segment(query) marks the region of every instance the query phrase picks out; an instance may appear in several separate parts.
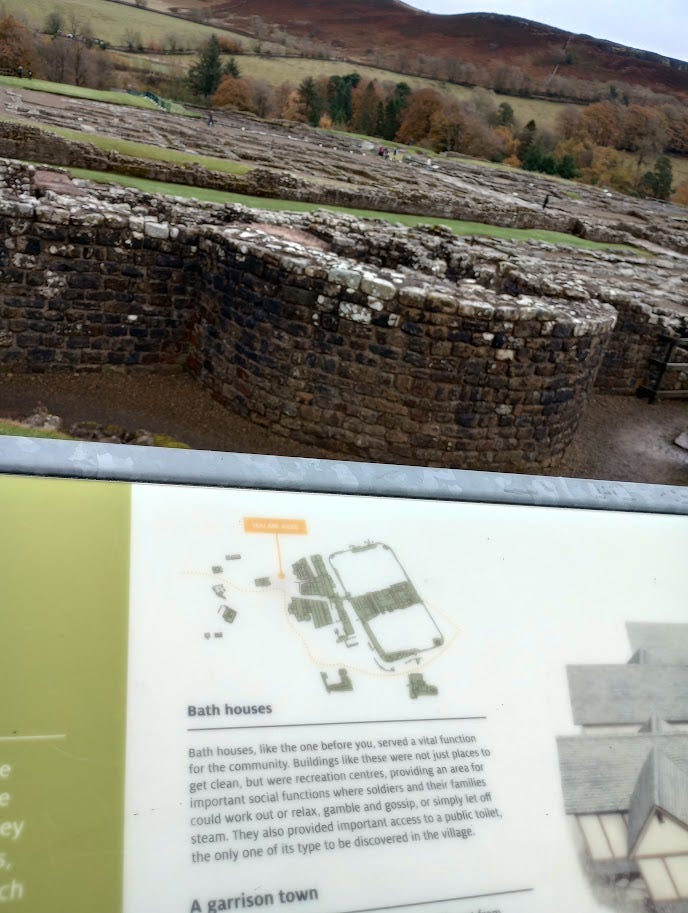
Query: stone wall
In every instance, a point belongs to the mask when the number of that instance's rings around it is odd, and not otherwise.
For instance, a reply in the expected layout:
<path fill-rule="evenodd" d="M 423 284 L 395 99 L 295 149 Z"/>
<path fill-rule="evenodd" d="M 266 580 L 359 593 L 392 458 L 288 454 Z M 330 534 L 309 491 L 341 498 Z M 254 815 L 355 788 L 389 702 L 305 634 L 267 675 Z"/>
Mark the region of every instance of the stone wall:
<path fill-rule="evenodd" d="M 6 370 L 39 371 L 69 369 L 101 369 L 107 365 L 140 366 L 182 365 L 186 361 L 188 328 L 193 308 L 189 277 L 197 271 L 194 259 L 181 252 L 179 243 L 146 236 L 136 237 L 116 220 L 93 218 L 81 224 L 55 224 L 51 207 L 38 207 L 33 211 L 9 215 L 0 208 L 0 236 L 6 240 L 0 251 L 2 290 L 0 301 L 0 364 Z"/>
<path fill-rule="evenodd" d="M 257 166 L 243 175 L 210 170 L 198 164 L 181 164 L 137 158 L 102 149 L 90 143 L 64 139 L 58 135 L 23 123 L 0 122 L 0 156 L 55 165 L 109 172 L 168 183 L 206 188 L 252 196 L 274 198 L 357 209 L 401 213 L 424 213 L 429 216 L 480 222 L 515 228 L 537 228 L 565 232 L 601 241 L 624 243 L 632 239 L 627 225 L 607 226 L 583 223 L 578 217 L 549 211 L 505 207 L 502 200 L 492 201 L 481 195 L 457 195 L 414 188 L 399 194 L 397 190 L 378 186 L 345 186 L 339 181 L 318 183 L 297 178 L 285 171 Z M 649 230 L 635 226 L 641 237 L 651 237 Z"/>
<path fill-rule="evenodd" d="M 510 297 L 561 298 L 573 303 L 599 302 L 610 306 L 619 317 L 607 342 L 595 385 L 596 392 L 630 396 L 653 381 L 654 374 L 653 359 L 663 357 L 667 347 L 667 337 L 688 335 L 688 290 L 680 259 L 672 255 L 648 257 L 627 252 L 566 251 L 565 256 L 548 244 L 517 245 L 511 242 L 486 239 L 459 240 L 447 229 L 437 227 L 430 231 L 392 233 L 378 224 L 362 232 L 349 225 L 327 227 L 322 233 L 335 251 L 393 269 L 402 264 L 452 280 L 474 279 L 482 285 Z M 663 389 L 688 390 L 688 378 L 679 372 L 665 375 Z M 673 361 L 682 361 L 686 354 L 677 349 Z"/>
<path fill-rule="evenodd" d="M 5 183 L 17 192 L 0 200 L 1 279 L 0 316 L 0 365 L 13 371 L 100 370 L 108 366 L 140 368 L 187 367 L 216 397 L 278 434 L 363 458 L 384 461 L 531 471 L 555 466 L 574 434 L 615 320 L 615 310 L 600 301 L 506 294 L 468 275 L 449 277 L 399 266 L 393 269 L 344 255 L 322 241 L 343 220 L 327 214 L 310 217 L 264 216 L 274 224 L 247 225 L 256 215 L 240 207 L 189 206 L 126 192 L 68 198 L 49 193 L 40 200 L 23 191 L 24 172 L 9 167 Z"/>
<path fill-rule="evenodd" d="M 688 315 L 684 317 L 623 296 L 613 299 L 618 313 L 616 327 L 608 342 L 602 364 L 597 378 L 596 387 L 600 392 L 625 395 L 632 395 L 653 385 L 657 370 L 655 359 L 664 359 L 667 351 L 669 337 L 688 337 Z M 688 354 L 685 350 L 675 349 L 672 358 L 673 363 L 686 362 L 686 372 L 669 372 L 665 374 L 661 384 L 662 390 L 669 391 L 688 390 Z"/>
<path fill-rule="evenodd" d="M 192 336 L 190 368 L 217 397 L 272 431 L 304 442 L 375 460 L 502 469 L 519 469 L 554 466 L 570 442 L 583 409 L 615 317 L 610 309 L 595 304 L 572 309 L 567 302 L 498 296 L 470 280 L 455 286 L 402 270 L 377 269 L 327 253 L 315 259 L 303 250 L 287 252 L 261 231 L 245 227 L 202 239 L 200 247 L 209 281 L 204 288 Z"/>

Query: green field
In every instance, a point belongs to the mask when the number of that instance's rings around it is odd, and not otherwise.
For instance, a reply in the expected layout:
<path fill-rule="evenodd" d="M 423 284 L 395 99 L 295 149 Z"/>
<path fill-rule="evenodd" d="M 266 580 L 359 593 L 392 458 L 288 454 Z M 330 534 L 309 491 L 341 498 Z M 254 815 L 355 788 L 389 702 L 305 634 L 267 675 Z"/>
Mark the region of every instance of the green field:
<path fill-rule="evenodd" d="M 374 219 L 411 226 L 447 225 L 455 234 L 463 236 L 485 236 L 525 242 L 533 240 L 570 246 L 586 250 L 620 250 L 637 252 L 632 246 L 589 241 L 565 233 L 534 229 L 514 229 L 486 224 L 423 216 L 357 209 L 320 204 L 243 195 L 203 188 L 172 184 L 127 176 L 70 167 L 66 169 L 73 177 L 104 183 L 115 183 L 122 186 L 131 187 L 147 192 L 220 203 L 237 203 L 251 208 L 277 211 L 308 212 L 323 210 L 347 214 L 362 218 Z"/>
<path fill-rule="evenodd" d="M 157 105 L 148 98 L 132 95 L 125 92 L 99 90 L 36 79 L 29 80 L 16 77 L 0 75 L 0 85 L 27 89 L 94 101 L 140 108 L 159 110 Z"/>
<path fill-rule="evenodd" d="M 241 37 L 234 32 L 210 27 L 202 24 L 176 18 L 152 11 L 105 0 L 32 0 L 27 4 L 26 0 L 2 0 L 2 6 L 6 12 L 26 21 L 34 27 L 43 27 L 47 14 L 57 9 L 61 12 L 65 21 L 65 31 L 73 31 L 72 23 L 78 22 L 82 28 L 88 22 L 95 37 L 118 46 L 126 44 L 125 37 L 128 33 L 135 33 L 146 46 L 156 43 L 164 45 L 167 36 L 174 35 L 178 43 L 187 48 L 196 48 L 207 40 L 213 34 L 230 38 L 243 43 Z"/>

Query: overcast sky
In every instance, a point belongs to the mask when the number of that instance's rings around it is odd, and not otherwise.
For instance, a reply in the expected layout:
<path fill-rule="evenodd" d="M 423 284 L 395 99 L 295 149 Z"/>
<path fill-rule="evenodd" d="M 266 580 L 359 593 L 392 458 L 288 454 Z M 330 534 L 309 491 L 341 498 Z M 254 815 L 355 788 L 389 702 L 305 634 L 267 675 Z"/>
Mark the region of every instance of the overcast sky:
<path fill-rule="evenodd" d="M 473 3 L 466 0 L 406 0 L 414 7 L 436 13 L 449 14 L 472 12 L 494 12 L 514 15 L 552 25 L 566 30 L 612 40 L 629 46 L 653 51 L 683 60 L 688 60 L 688 4 L 687 0 L 598 0 L 550 0 L 546 3 L 541 0 L 479 0 Z"/>

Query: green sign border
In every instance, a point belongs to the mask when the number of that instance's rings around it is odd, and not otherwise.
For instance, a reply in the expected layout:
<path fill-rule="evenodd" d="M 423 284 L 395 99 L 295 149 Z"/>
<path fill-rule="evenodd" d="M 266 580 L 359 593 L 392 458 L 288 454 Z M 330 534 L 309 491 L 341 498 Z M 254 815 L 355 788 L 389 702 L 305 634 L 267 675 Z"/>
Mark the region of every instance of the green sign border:
<path fill-rule="evenodd" d="M 0 780 L 0 793 L 10 793 L 9 806 L 0 809 L 0 835 L 2 821 L 24 823 L 20 837 L 0 836 L 0 852 L 5 854 L 5 867 L 0 869 L 0 885 L 15 881 L 23 885 L 23 899 L 7 903 L 6 908 L 31 913 L 121 913 L 122 901 L 124 779 L 126 721 L 129 563 L 131 488 L 130 484 L 15 477 L 0 477 L 0 641 L 0 765 L 11 765 L 10 777 Z"/>

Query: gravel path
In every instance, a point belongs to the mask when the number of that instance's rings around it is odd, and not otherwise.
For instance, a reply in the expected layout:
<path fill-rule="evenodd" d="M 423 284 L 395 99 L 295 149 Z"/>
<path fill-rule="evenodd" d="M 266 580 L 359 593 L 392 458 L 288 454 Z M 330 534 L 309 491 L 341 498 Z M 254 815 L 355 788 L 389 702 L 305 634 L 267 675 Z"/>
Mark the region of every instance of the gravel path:
<path fill-rule="evenodd" d="M 246 419 L 228 412 L 186 374 L 157 375 L 108 373 L 81 375 L 17 375 L 0 379 L 0 416 L 19 419 L 33 411 L 37 403 L 43 402 L 50 412 L 61 415 L 65 429 L 75 421 L 84 420 L 118 424 L 129 430 L 144 428 L 154 432 L 168 434 L 198 449 L 276 454 L 281 455 L 334 458 L 341 455 L 294 443 L 269 433 Z M 673 443 L 677 436 L 688 429 L 688 405 L 684 402 L 664 402 L 649 406 L 646 401 L 630 397 L 594 396 L 591 401 L 564 463 L 555 475 L 678 485 L 688 485 L 688 452 Z"/>

